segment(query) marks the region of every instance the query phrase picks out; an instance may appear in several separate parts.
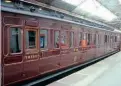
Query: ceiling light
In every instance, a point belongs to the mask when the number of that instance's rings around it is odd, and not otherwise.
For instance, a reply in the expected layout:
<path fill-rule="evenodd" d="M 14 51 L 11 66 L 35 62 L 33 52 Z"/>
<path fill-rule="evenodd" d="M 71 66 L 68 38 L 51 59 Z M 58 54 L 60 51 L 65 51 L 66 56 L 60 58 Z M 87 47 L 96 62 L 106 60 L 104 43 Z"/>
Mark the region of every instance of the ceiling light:
<path fill-rule="evenodd" d="M 112 21 L 112 20 L 117 18 L 117 16 L 112 13 L 98 2 L 95 0 L 86 0 L 85 2 L 78 6 L 80 10 L 82 10 L 91 14 L 98 17 L 107 21 Z"/>
<path fill-rule="evenodd" d="M 10 0 L 5 0 L 5 2 L 9 3 L 13 1 Z"/>
<path fill-rule="evenodd" d="M 119 1 L 121 5 L 121 0 L 119 0 Z"/>
<path fill-rule="evenodd" d="M 39 10 L 42 10 L 42 8 L 39 8 Z"/>
<path fill-rule="evenodd" d="M 114 32 L 118 32 L 121 33 L 121 30 L 115 29 L 114 28 Z"/>
<path fill-rule="evenodd" d="M 85 0 L 61 0 L 67 3 L 72 5 L 77 6 L 82 2 Z"/>

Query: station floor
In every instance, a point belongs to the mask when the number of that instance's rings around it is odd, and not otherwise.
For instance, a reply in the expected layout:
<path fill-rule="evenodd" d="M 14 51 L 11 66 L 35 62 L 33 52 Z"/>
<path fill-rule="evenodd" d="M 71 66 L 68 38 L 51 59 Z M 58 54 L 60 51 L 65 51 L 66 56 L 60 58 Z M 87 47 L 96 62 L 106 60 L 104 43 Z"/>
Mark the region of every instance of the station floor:
<path fill-rule="evenodd" d="M 121 86 L 121 52 L 119 52 L 99 62 L 97 62 L 97 63 L 83 69 L 63 78 L 48 85 L 46 86 Z"/>

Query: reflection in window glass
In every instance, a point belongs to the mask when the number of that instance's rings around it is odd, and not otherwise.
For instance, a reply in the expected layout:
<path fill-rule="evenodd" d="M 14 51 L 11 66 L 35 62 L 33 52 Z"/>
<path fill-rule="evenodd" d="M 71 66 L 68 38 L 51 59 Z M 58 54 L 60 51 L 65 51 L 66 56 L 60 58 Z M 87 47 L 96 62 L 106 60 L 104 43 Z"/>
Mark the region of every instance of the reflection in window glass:
<path fill-rule="evenodd" d="M 109 37 L 109 44 L 111 42 L 110 39 L 110 34 Z"/>
<path fill-rule="evenodd" d="M 86 33 L 83 34 L 83 39 L 86 40 L 87 38 Z"/>
<path fill-rule="evenodd" d="M 108 43 L 109 41 L 109 34 L 108 36 Z"/>
<path fill-rule="evenodd" d="M 88 34 L 87 37 L 87 41 L 88 43 L 86 44 L 90 45 L 91 41 L 91 34 Z"/>
<path fill-rule="evenodd" d="M 87 42 L 88 40 L 88 33 L 85 33 L 85 36 Z"/>
<path fill-rule="evenodd" d="M 20 28 L 15 27 L 17 28 L 13 27 L 15 28 L 10 28 L 10 53 L 16 53 L 21 52 L 21 32 Z"/>
<path fill-rule="evenodd" d="M 100 35 L 98 33 L 98 45 L 100 45 Z"/>
<path fill-rule="evenodd" d="M 54 34 L 54 46 L 55 48 L 59 48 L 59 31 L 55 31 Z"/>
<path fill-rule="evenodd" d="M 112 44 L 112 36 L 110 36 L 110 41 Z"/>
<path fill-rule="evenodd" d="M 79 34 L 79 46 L 81 46 L 81 42 L 83 39 L 83 35 L 81 31 Z"/>
<path fill-rule="evenodd" d="M 115 36 L 115 42 L 117 42 L 117 36 Z"/>
<path fill-rule="evenodd" d="M 107 43 L 107 35 L 105 35 L 105 37 L 104 40 L 105 38 L 105 43 Z"/>
<path fill-rule="evenodd" d="M 107 43 L 108 41 L 108 34 L 107 36 Z"/>
<path fill-rule="evenodd" d="M 25 47 L 32 49 L 32 48 L 36 48 L 36 31 L 35 31 L 29 30 L 31 31 L 26 31 L 26 42 L 27 46 Z"/>
<path fill-rule="evenodd" d="M 94 43 L 96 46 L 96 34 L 94 34 Z"/>
<path fill-rule="evenodd" d="M 113 42 L 115 42 L 115 36 L 113 36 Z"/>
<path fill-rule="evenodd" d="M 48 35 L 47 36 L 48 32 L 47 30 L 40 30 L 40 48 L 46 48 L 47 47 L 47 43 Z"/>
<path fill-rule="evenodd" d="M 80 32 L 79 37 L 80 41 L 81 40 L 83 39 L 83 35 L 82 32 Z"/>
<path fill-rule="evenodd" d="M 74 33 L 72 31 L 70 34 L 70 47 L 73 47 L 74 43 Z"/>
<path fill-rule="evenodd" d="M 112 44 L 113 41 L 113 36 L 110 36 L 110 40 Z"/>
<path fill-rule="evenodd" d="M 67 31 L 63 31 L 62 30 L 61 35 L 60 43 L 64 45 L 68 45 L 68 41 L 69 43 L 68 38 L 68 32 Z"/>

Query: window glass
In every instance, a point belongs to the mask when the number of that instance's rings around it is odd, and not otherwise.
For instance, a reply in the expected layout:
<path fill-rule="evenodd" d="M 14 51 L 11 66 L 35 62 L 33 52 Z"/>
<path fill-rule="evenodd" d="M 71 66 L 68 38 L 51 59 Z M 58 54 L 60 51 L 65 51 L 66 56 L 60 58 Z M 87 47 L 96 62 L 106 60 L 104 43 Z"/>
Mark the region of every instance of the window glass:
<path fill-rule="evenodd" d="M 54 46 L 55 48 L 59 48 L 59 31 L 55 31 L 54 34 Z"/>
<path fill-rule="evenodd" d="M 107 36 L 107 43 L 108 41 L 108 34 Z"/>
<path fill-rule="evenodd" d="M 66 45 L 68 44 L 68 32 L 66 31 L 62 31 L 61 33 L 61 37 L 60 42 L 61 44 Z"/>
<path fill-rule="evenodd" d="M 115 42 L 114 35 L 112 37 L 112 42 L 114 43 Z"/>
<path fill-rule="evenodd" d="M 110 44 L 111 42 L 111 36 L 110 34 L 109 38 Z"/>
<path fill-rule="evenodd" d="M 60 46 L 62 49 L 66 49 L 69 48 L 69 32 L 67 31 L 61 31 L 60 42 Z"/>
<path fill-rule="evenodd" d="M 29 31 L 26 31 L 26 47 L 31 49 L 36 48 L 36 31 L 31 30 L 27 30 Z"/>
<path fill-rule="evenodd" d="M 100 43 L 100 35 L 98 33 L 98 46 Z"/>
<path fill-rule="evenodd" d="M 91 33 L 90 36 L 90 44 L 91 44 L 93 39 L 91 38 L 93 37 Z"/>
<path fill-rule="evenodd" d="M 113 36 L 111 36 L 111 41 L 113 44 Z"/>
<path fill-rule="evenodd" d="M 74 32 L 71 32 L 70 35 L 70 47 L 73 47 L 74 43 Z"/>
<path fill-rule="evenodd" d="M 83 36 L 82 32 L 80 32 L 79 37 L 80 40 L 83 40 Z"/>
<path fill-rule="evenodd" d="M 87 37 L 85 32 L 83 35 L 83 39 L 86 40 L 86 36 Z"/>
<path fill-rule="evenodd" d="M 86 33 L 86 39 L 88 43 L 88 33 Z"/>
<path fill-rule="evenodd" d="M 83 39 L 83 35 L 81 31 L 79 34 L 79 46 L 81 46 L 81 42 Z M 84 34 L 84 36 L 85 36 L 85 35 Z"/>
<path fill-rule="evenodd" d="M 88 33 L 87 38 L 88 45 L 90 45 L 91 39 L 91 34 L 89 34 Z"/>
<path fill-rule="evenodd" d="M 17 53 L 21 52 L 21 32 L 20 28 L 15 27 L 11 27 L 13 28 L 10 28 L 10 53 Z"/>
<path fill-rule="evenodd" d="M 107 41 L 107 35 L 105 35 L 105 44 Z"/>
<path fill-rule="evenodd" d="M 48 35 L 48 31 L 46 30 L 40 30 L 40 48 L 47 48 L 47 43 Z"/>
<path fill-rule="evenodd" d="M 117 36 L 115 36 L 115 42 L 117 42 Z"/>
<path fill-rule="evenodd" d="M 113 41 L 113 36 L 111 36 L 110 38 L 111 40 L 111 44 Z"/>
<path fill-rule="evenodd" d="M 108 34 L 108 42 L 110 42 L 110 36 Z"/>
<path fill-rule="evenodd" d="M 109 37 L 109 41 L 111 44 L 111 34 Z"/>
<path fill-rule="evenodd" d="M 96 46 L 96 34 L 94 34 L 94 43 Z"/>

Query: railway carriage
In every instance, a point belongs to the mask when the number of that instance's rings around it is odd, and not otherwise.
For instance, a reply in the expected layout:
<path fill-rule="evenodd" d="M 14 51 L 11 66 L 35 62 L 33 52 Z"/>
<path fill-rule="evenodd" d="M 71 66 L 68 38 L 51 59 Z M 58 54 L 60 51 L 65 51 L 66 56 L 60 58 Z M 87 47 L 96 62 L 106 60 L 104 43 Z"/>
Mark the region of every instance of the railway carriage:
<path fill-rule="evenodd" d="M 120 38 L 120 33 L 116 33 L 109 31 L 100 29 L 72 23 L 66 21 L 62 21 L 54 19 L 47 18 L 34 16 L 26 15 L 13 12 L 14 13 L 2 11 L 2 36 L 1 34 L 2 40 L 2 59 L 1 57 L 2 65 L 2 85 L 7 85 L 32 78 L 37 77 L 44 74 L 74 65 L 79 65 L 85 62 L 103 55 L 119 50 Z"/>

